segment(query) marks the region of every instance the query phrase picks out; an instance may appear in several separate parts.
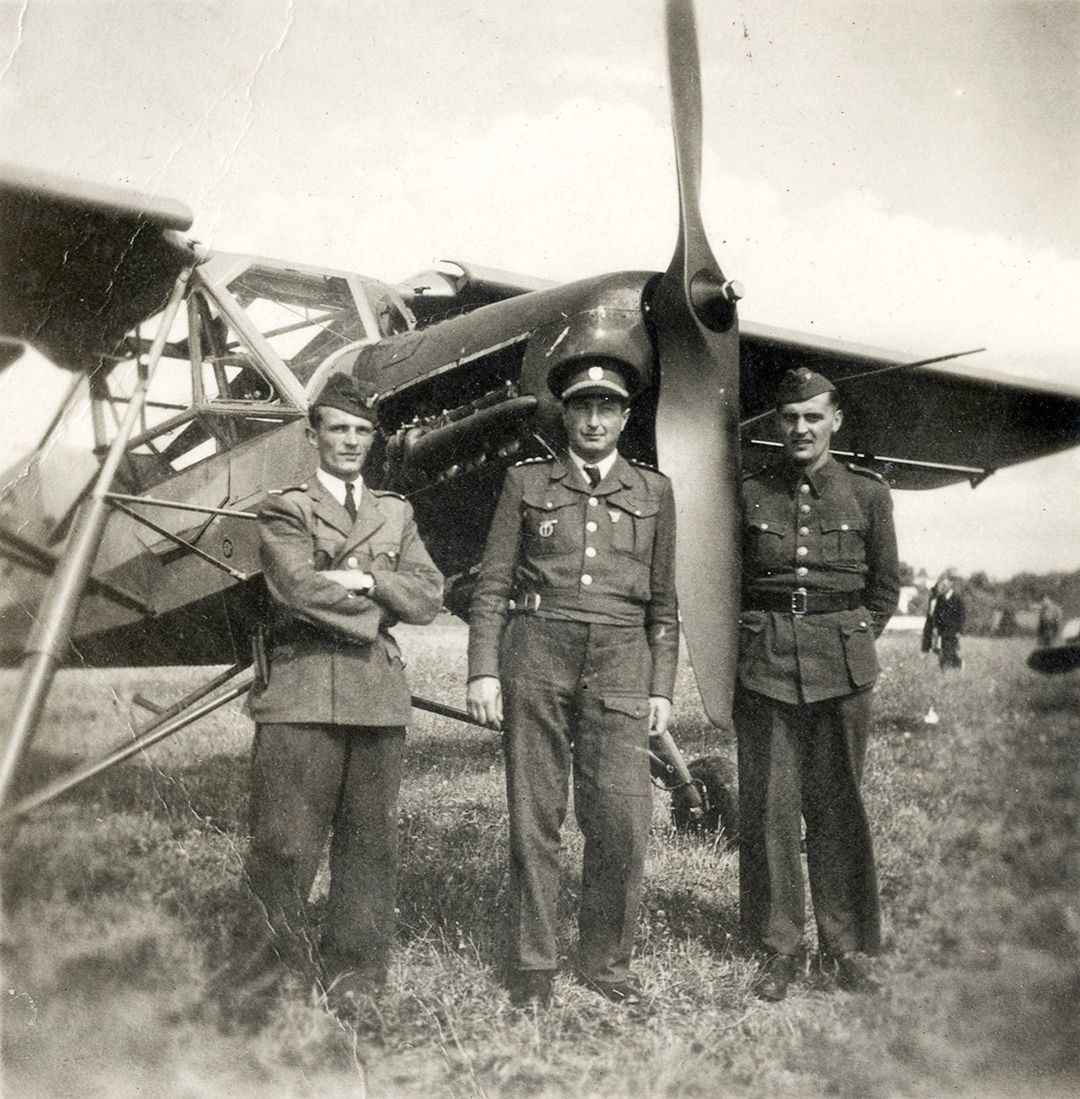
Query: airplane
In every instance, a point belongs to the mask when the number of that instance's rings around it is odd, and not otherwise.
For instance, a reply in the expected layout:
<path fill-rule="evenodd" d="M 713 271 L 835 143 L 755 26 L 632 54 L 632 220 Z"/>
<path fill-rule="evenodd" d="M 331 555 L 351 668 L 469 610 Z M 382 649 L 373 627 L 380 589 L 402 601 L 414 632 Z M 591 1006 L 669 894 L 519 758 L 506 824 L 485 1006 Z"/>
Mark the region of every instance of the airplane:
<path fill-rule="evenodd" d="M 835 453 L 876 469 L 897 489 L 927 489 L 962 481 L 976 486 L 995 470 L 1080 443 L 1080 393 L 947 362 L 955 353 L 927 360 L 739 321 L 740 284 L 725 277 L 706 239 L 700 208 L 702 113 L 697 42 L 691 0 L 666 0 L 667 43 L 679 202 L 679 234 L 668 270 L 606 273 L 560 286 L 464 263 L 445 263 L 396 284 L 290 261 L 209 251 L 184 236 L 194 219 L 182 203 L 7 167 L 0 170 L 0 372 L 29 345 L 72 375 L 72 388 L 34 454 L 6 476 L 0 503 L 0 551 L 13 597 L 0 610 L 0 661 L 23 669 L 15 713 L 0 742 L 0 820 L 10 822 L 244 693 L 251 683 L 249 635 L 264 613 L 254 509 L 267 490 L 300 481 L 311 472 L 303 431 L 308 402 L 334 372 L 352 373 L 380 392 L 382 432 L 364 475 L 367 483 L 407 495 L 432 556 L 447 577 L 446 608 L 463 618 L 504 471 L 511 463 L 559 451 L 559 406 L 545 384 L 552 366 L 578 356 L 602 356 L 633 364 L 645 381 L 621 444 L 628 457 L 657 465 L 673 479 L 678 521 L 677 569 L 684 634 L 706 716 L 721 728 L 730 723 L 739 609 L 738 469 L 779 447 L 770 400 L 782 372 L 803 365 L 828 373 L 840 390 L 846 413 Z M 18 801 L 13 788 L 58 667 L 79 665 L 228 665 L 185 699 L 154 714 L 137 736 Z M 65 484 L 72 499 L 50 516 L 40 506 L 63 423 L 88 402 L 94 435 L 93 461 Z M 710 810 L 709 766 L 687 765 L 672 742 L 653 762 L 683 799 L 684 819 Z M 438 702 L 415 700 L 435 712 L 465 716 Z M 715 778 L 711 809 L 728 795 Z"/>

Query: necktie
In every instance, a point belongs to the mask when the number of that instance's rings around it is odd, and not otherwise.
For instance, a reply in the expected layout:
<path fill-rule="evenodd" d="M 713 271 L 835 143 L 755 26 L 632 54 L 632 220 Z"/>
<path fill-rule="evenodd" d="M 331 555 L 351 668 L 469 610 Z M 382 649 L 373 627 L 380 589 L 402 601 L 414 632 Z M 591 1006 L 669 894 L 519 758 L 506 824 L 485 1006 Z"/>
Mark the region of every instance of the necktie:
<path fill-rule="evenodd" d="M 594 465 L 584 465 L 583 470 L 588 480 L 591 487 L 596 487 L 599 483 L 601 479 L 598 467 Z"/>
<path fill-rule="evenodd" d="M 345 482 L 345 495 L 344 506 L 351 520 L 355 521 L 357 510 L 356 502 L 354 494 L 354 486 L 352 482 Z"/>

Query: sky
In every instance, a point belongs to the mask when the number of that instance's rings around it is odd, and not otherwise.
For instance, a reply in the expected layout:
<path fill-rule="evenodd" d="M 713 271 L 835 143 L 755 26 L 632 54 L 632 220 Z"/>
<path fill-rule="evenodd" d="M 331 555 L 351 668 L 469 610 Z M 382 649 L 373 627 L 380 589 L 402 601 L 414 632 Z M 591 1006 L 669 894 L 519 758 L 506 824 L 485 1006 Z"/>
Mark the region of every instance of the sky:
<path fill-rule="evenodd" d="M 142 0 L 0 0 L 0 146 L 5 161 L 182 199 L 197 214 L 191 235 L 212 247 L 336 266 L 395 282 L 441 258 L 468 261 L 559 281 L 617 269 L 666 269 L 678 231 L 661 0 L 553 0 L 527 5 L 495 0 Z M 745 284 L 742 319 L 925 356 L 986 346 L 972 365 L 1080 388 L 1080 3 L 941 2 L 709 2 L 698 2 L 706 132 L 702 193 L 704 222 L 725 274 Z M 894 494 L 902 558 L 917 567 L 993 575 L 1080 568 L 1080 449 L 991 475 L 981 486 Z M 6 455 L 36 441 L 67 381 L 28 355 L 0 380 L 0 447 Z"/>

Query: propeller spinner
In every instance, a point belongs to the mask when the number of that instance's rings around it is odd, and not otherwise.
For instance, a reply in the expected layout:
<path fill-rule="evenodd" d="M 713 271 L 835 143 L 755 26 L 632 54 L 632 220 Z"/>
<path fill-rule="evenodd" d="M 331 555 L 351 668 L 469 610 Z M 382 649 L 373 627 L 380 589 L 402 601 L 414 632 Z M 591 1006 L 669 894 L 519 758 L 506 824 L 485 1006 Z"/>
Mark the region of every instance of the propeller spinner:
<path fill-rule="evenodd" d="M 706 239 L 699 207 L 702 151 L 702 108 L 699 53 L 691 0 L 668 0 L 666 13 L 669 74 L 680 205 L 679 237 L 671 264 L 659 282 L 651 306 L 660 366 L 660 393 L 656 421 L 657 449 L 661 467 L 673 480 L 678 526 L 678 584 L 685 597 L 680 601 L 683 626 L 705 712 L 714 724 L 729 726 L 736 666 L 740 590 L 738 498 L 739 478 L 739 339 L 736 303 L 742 290 L 724 277 Z"/>

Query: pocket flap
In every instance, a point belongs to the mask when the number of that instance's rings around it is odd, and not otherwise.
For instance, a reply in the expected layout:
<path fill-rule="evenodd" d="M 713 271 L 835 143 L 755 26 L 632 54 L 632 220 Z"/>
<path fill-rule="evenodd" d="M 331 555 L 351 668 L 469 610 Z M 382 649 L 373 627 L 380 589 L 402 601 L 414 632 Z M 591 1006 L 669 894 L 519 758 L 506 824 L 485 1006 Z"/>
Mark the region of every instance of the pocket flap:
<path fill-rule="evenodd" d="M 790 528 L 788 523 L 782 520 L 778 520 L 762 517 L 757 517 L 747 520 L 747 526 L 755 531 L 782 536 L 786 534 Z"/>
<path fill-rule="evenodd" d="M 569 491 L 557 484 L 547 489 L 531 489 L 522 494 L 522 502 L 525 507 L 541 511 L 556 511 L 579 502 L 580 496 Z"/>
<path fill-rule="evenodd" d="M 637 518 L 648 518 L 657 515 L 659 510 L 659 501 L 651 497 L 638 497 L 623 491 L 618 491 L 607 495 L 605 501 L 608 505 L 617 507 L 621 510 Z"/>
<path fill-rule="evenodd" d="M 862 620 L 857 623 L 841 626 L 841 632 L 846 637 L 850 637 L 858 633 L 867 632 L 870 628 L 869 621 Z"/>
<path fill-rule="evenodd" d="M 649 700 L 640 696 L 612 695 L 605 695 L 602 700 L 603 706 L 608 710 L 620 713 L 636 718 L 644 718 L 649 716 Z"/>
<path fill-rule="evenodd" d="M 867 529 L 867 520 L 861 516 L 839 517 L 822 518 L 821 527 L 824 532 L 834 532 L 863 531 Z"/>
<path fill-rule="evenodd" d="M 764 629 L 766 622 L 765 614 L 759 611 L 752 611 L 750 612 L 743 612 L 740 616 L 739 622 L 740 628 L 753 633 L 759 633 Z"/>

